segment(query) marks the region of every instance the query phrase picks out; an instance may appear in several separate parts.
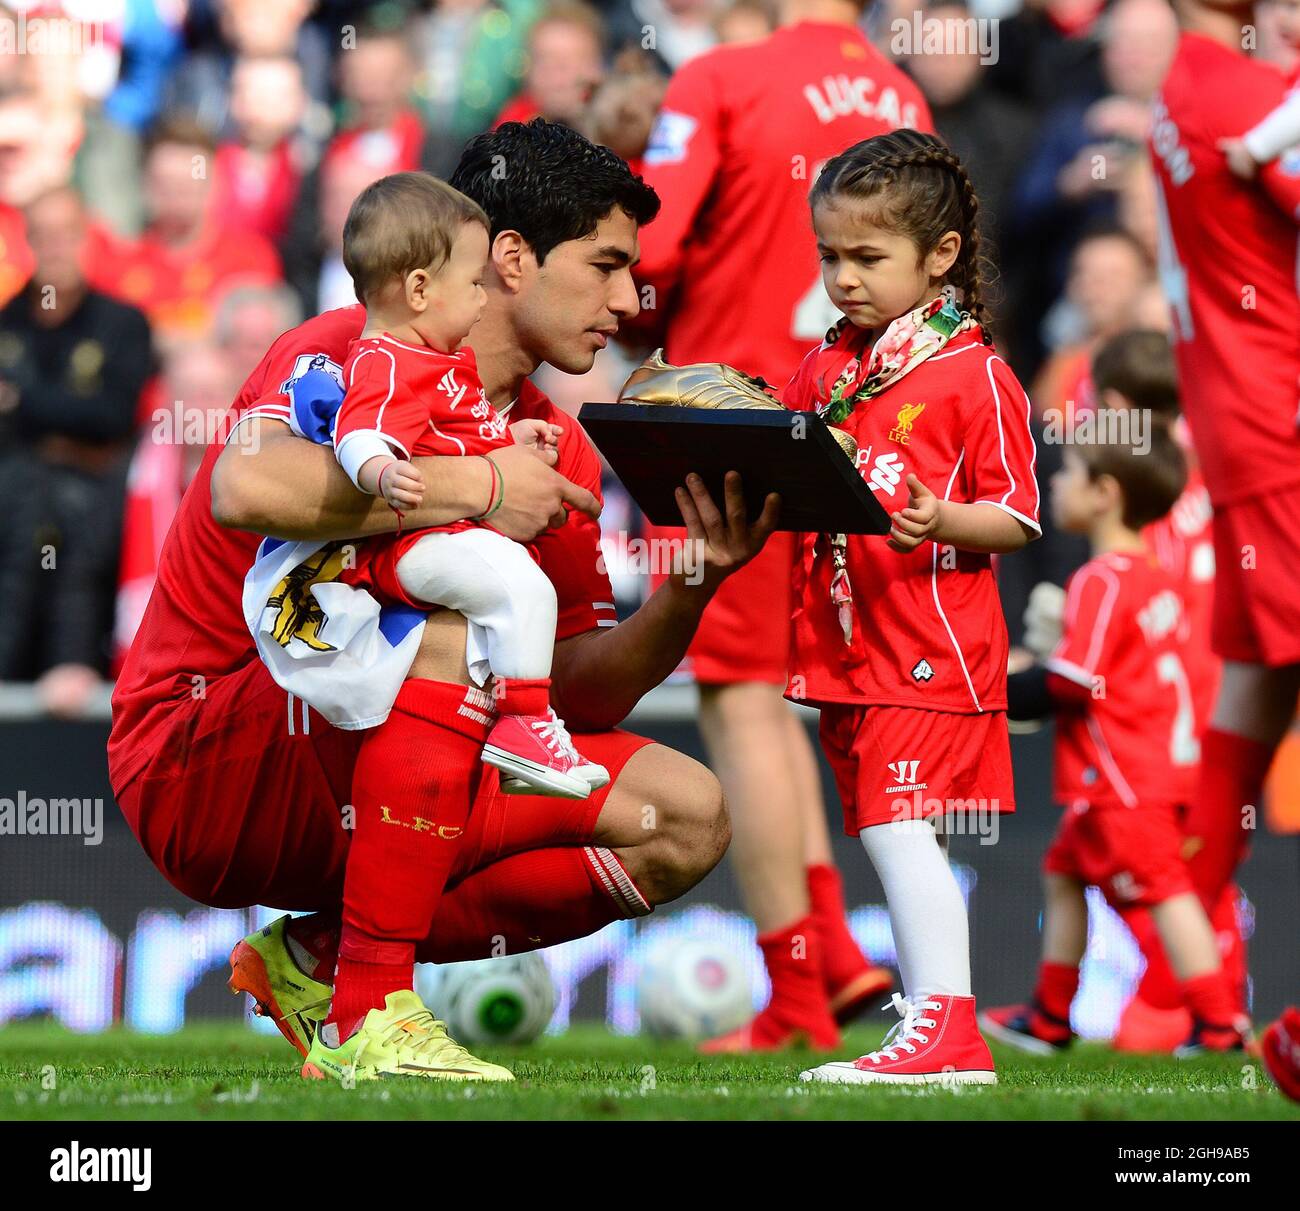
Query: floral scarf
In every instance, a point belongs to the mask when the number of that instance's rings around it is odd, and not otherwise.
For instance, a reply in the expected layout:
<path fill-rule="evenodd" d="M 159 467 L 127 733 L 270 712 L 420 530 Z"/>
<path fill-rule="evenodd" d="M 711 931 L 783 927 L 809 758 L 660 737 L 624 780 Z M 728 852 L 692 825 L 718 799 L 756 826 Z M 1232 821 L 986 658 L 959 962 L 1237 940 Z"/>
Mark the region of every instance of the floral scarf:
<path fill-rule="evenodd" d="M 829 424 L 836 425 L 847 419 L 857 407 L 889 388 L 922 362 L 942 350 L 954 335 L 978 326 L 970 313 L 960 309 L 961 296 L 955 287 L 946 284 L 938 295 L 929 302 L 894 320 L 874 343 L 867 358 L 851 358 L 832 387 L 828 401 L 816 410 Z M 833 570 L 830 592 L 846 645 L 852 641 L 853 597 L 847 566 L 847 534 L 831 535 Z M 847 317 L 828 333 L 827 345 L 835 344 L 849 328 Z"/>

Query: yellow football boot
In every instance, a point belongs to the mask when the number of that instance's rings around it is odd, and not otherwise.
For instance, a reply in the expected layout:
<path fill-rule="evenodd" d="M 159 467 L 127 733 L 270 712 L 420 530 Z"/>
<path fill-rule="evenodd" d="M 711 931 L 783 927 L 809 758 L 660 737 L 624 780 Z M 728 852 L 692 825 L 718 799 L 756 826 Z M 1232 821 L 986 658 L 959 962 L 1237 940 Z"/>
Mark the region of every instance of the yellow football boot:
<path fill-rule="evenodd" d="M 254 1000 L 256 1013 L 273 1019 L 285 1038 L 306 1058 L 317 1026 L 326 1018 L 332 994 L 332 986 L 305 975 L 294 961 L 286 943 L 285 928 L 291 918 L 287 914 L 245 938 L 234 947 L 230 956 L 231 972 L 228 985 L 233 993 L 248 993 Z"/>
<path fill-rule="evenodd" d="M 344 1084 L 400 1076 L 450 1081 L 499 1082 L 515 1080 L 510 1070 L 478 1059 L 448 1036 L 445 1025 L 424 1006 L 417 994 L 409 989 L 388 993 L 384 1009 L 371 1009 L 353 1035 L 337 1046 L 329 1046 L 321 1036 L 331 1030 L 316 1031 L 300 1074 L 309 1079 L 335 1078 Z"/>

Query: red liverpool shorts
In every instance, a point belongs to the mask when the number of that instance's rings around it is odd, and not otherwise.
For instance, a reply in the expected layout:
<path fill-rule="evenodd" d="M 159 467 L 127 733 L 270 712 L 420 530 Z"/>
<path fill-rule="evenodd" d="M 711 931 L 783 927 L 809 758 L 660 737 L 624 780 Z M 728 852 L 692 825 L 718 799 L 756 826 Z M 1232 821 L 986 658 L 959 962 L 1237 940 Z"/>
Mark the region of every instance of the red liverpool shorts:
<path fill-rule="evenodd" d="M 797 535 L 780 531 L 771 535 L 761 552 L 747 565 L 724 581 L 707 607 L 688 652 L 693 678 L 700 685 L 725 685 L 746 682 L 764 682 L 785 687 L 787 681 L 792 609 L 792 581 Z M 685 538 L 684 529 L 648 527 L 646 537 L 656 539 Z M 656 587 L 666 576 L 660 573 L 653 578 Z"/>
<path fill-rule="evenodd" d="M 338 730 L 276 685 L 259 661 L 210 684 L 206 698 L 176 705 L 159 756 L 119 793 L 118 803 L 149 858 L 175 888 L 196 901 L 216 907 L 240 908 L 258 904 L 300 911 L 335 910 L 341 903 L 349 832 L 344 826 L 343 808 L 351 802 L 352 771 L 366 732 Z M 635 752 L 653 741 L 616 730 L 573 736 L 579 751 L 609 768 L 612 783 L 580 801 L 501 794 L 496 776 L 484 776 L 450 880 L 453 884 L 472 871 L 510 853 L 547 846 L 591 843 L 600 811 L 621 771 Z"/>
<path fill-rule="evenodd" d="M 1300 515 L 1300 487 L 1216 508 L 1213 521 L 1215 557 L 1215 575 L 1211 641 L 1215 654 L 1226 660 L 1278 667 L 1300 662 L 1300 536 L 1291 521 Z"/>
<path fill-rule="evenodd" d="M 1066 808 L 1054 840 L 1043 860 L 1046 873 L 1065 876 L 1099 888 L 1115 908 L 1156 905 L 1194 888 L 1181 853 L 1184 838 L 1179 809 L 1171 805 L 1130 807 L 1079 802 Z"/>
<path fill-rule="evenodd" d="M 845 833 L 853 837 L 864 828 L 900 820 L 959 812 L 997 815 L 1014 812 L 1014 785 L 1005 712 L 961 714 L 916 708 L 830 704 L 821 708 L 820 741 L 833 771 L 843 806 Z"/>

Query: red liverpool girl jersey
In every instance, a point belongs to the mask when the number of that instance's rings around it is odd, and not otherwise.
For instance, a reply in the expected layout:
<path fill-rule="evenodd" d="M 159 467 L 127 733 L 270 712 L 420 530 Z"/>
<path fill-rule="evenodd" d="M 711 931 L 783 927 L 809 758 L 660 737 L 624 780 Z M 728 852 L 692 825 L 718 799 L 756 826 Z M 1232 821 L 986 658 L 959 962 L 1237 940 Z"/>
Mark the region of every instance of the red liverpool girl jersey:
<path fill-rule="evenodd" d="M 905 706 L 960 713 L 1005 710 L 1008 638 L 989 556 L 931 542 L 906 555 L 887 547 L 885 536 L 848 536 L 847 558 L 855 615 L 851 641 L 846 645 L 830 595 L 832 560 L 827 537 L 805 534 L 796 567 L 791 670 L 787 696 L 813 701 Z M 955 336 L 945 348 L 856 409 L 841 426 L 858 440 L 858 470 L 888 513 L 908 506 L 907 474 L 913 473 L 940 498 L 1002 509 L 1038 532 L 1039 501 L 1028 397 L 1012 372 L 975 329 Z M 848 329 L 837 343 L 810 352 L 782 395 L 793 410 L 811 410 L 827 402 L 831 387 L 850 359 L 868 354 L 865 331 Z"/>
<path fill-rule="evenodd" d="M 355 483 L 360 469 L 369 458 L 393 454 L 406 459 L 418 456 L 482 454 L 511 443 L 506 421 L 489 403 L 477 373 L 476 357 L 469 346 L 451 354 L 407 343 L 386 334 L 359 339 L 351 348 L 343 375 L 345 397 L 338 414 L 333 443 L 340 463 Z"/>
<path fill-rule="evenodd" d="M 1080 801 L 1128 806 L 1186 803 L 1199 757 L 1193 694 L 1185 662 L 1193 635 L 1177 577 L 1162 567 L 1153 555 L 1108 553 L 1088 561 L 1068 581 L 1062 638 L 1046 662 L 1054 697 L 1066 700 L 1056 716 L 1054 795 L 1064 805 Z"/>

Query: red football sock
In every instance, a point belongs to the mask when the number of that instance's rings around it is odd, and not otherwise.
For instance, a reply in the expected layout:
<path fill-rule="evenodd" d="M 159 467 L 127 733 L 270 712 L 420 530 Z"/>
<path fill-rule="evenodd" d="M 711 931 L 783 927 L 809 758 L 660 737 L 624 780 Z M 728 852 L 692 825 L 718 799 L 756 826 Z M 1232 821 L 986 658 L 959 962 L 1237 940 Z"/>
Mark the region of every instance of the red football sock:
<path fill-rule="evenodd" d="M 1034 994 L 1034 1006 L 1053 1028 L 1069 1030 L 1071 1004 L 1077 992 L 1079 980 L 1079 967 L 1074 965 L 1044 961 L 1040 963 L 1038 982 Z"/>
<path fill-rule="evenodd" d="M 821 940 L 814 917 L 810 914 L 784 928 L 774 930 L 757 938 L 771 982 L 771 996 L 768 1004 L 751 1025 L 751 1040 L 756 1047 L 775 1044 L 791 1032 L 804 1032 L 815 1047 L 832 1048 L 839 1044 L 839 1031 L 830 1013 L 824 978 Z"/>
<path fill-rule="evenodd" d="M 648 914 L 652 909 L 614 853 L 604 847 L 576 846 L 525 851 L 499 860 L 471 874 L 444 893 L 429 934 L 415 949 L 419 961 L 452 962 L 489 957 L 495 954 L 523 952 L 590 935 L 611 922 Z"/>
<path fill-rule="evenodd" d="M 344 1039 L 371 1008 L 382 1007 L 386 993 L 412 987 L 416 943 L 428 935 L 483 769 L 481 754 L 488 727 L 481 711 L 464 712 L 466 687 L 425 680 L 406 681 L 385 724 L 369 732 L 361 747 L 353 777 L 354 830 L 347 859 L 337 979 L 328 1021 L 338 1026 Z"/>
<path fill-rule="evenodd" d="M 546 714 L 550 702 L 549 693 L 551 678 L 527 679 L 496 677 L 493 681 L 492 695 L 495 709 L 501 714 L 540 716 Z"/>
<path fill-rule="evenodd" d="M 329 983 L 333 983 L 338 954 L 339 936 L 341 924 L 339 913 L 318 912 L 291 919 L 286 927 L 286 939 L 293 959 L 303 972 L 314 979 Z"/>
<path fill-rule="evenodd" d="M 1154 1008 L 1170 1010 L 1179 1008 L 1184 1004 L 1179 984 L 1170 966 L 1158 931 L 1148 909 L 1139 905 L 1119 909 L 1119 915 L 1132 934 L 1146 965 L 1135 995 Z"/>
<path fill-rule="evenodd" d="M 1242 812 L 1245 805 L 1260 806 L 1263 783 L 1274 753 L 1274 747 L 1210 727 L 1202 737 L 1197 794 L 1186 823 L 1190 873 L 1208 913 L 1213 911 L 1223 890 L 1244 857 L 1251 831 L 1243 826 Z"/>
<path fill-rule="evenodd" d="M 812 920 L 820 938 L 824 979 L 827 989 L 833 991 L 843 988 L 869 966 L 849 929 L 843 897 L 841 875 L 833 865 L 809 865 L 806 870 Z"/>
<path fill-rule="evenodd" d="M 1190 979 L 1182 983 L 1183 1000 L 1196 1021 L 1217 1029 L 1233 1029 L 1237 1015 L 1234 997 L 1228 980 L 1223 971 L 1219 970 Z"/>
<path fill-rule="evenodd" d="M 1239 887 L 1233 881 L 1225 889 L 1211 917 L 1211 924 L 1219 944 L 1224 974 L 1228 980 L 1238 1014 L 1248 1013 L 1248 969 L 1246 944 L 1242 934 L 1237 913 L 1237 906 L 1241 895 Z"/>

